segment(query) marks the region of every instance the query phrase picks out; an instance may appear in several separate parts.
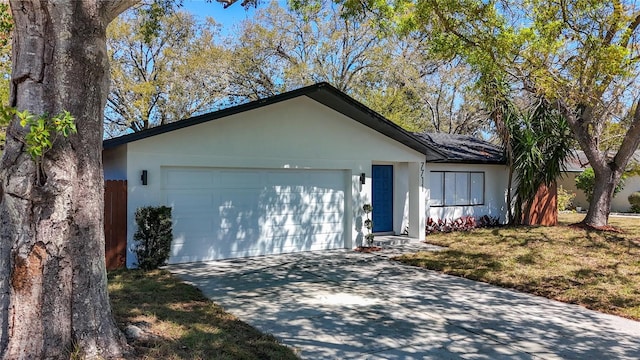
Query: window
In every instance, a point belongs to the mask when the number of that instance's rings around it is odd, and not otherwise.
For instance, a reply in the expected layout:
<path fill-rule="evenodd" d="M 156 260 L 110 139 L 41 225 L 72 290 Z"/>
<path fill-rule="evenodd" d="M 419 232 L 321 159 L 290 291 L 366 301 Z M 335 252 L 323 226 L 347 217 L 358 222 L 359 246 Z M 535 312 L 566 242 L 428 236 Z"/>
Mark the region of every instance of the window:
<path fill-rule="evenodd" d="M 429 206 L 457 206 L 480 205 L 484 204 L 484 172 L 458 172 L 430 171 L 430 193 Z"/>

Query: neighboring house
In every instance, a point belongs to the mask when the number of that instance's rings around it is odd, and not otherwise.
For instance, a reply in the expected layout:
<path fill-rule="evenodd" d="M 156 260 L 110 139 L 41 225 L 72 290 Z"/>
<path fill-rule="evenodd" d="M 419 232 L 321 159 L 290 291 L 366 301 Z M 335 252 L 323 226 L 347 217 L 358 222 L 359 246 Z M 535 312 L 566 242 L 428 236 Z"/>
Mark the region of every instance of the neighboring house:
<path fill-rule="evenodd" d="M 409 133 L 328 84 L 320 83 L 269 98 L 104 141 L 103 161 L 105 180 L 128 180 L 127 197 L 127 248 L 131 247 L 135 230 L 134 212 L 140 206 L 165 205 L 173 207 L 173 242 L 169 263 L 177 263 L 323 249 L 352 248 L 362 244 L 366 230 L 363 226 L 363 204 L 372 203 L 374 232 L 386 234 L 408 233 L 411 238 L 423 238 L 427 217 L 455 218 L 464 215 L 481 216 L 487 214 L 504 218 L 507 167 L 502 165 L 495 147 L 468 137 L 430 135 Z M 132 253 L 127 253 L 127 267 L 135 262 Z M 144 185 L 141 177 L 143 171 L 146 176 Z"/>
<path fill-rule="evenodd" d="M 571 193 L 577 194 L 572 203 L 574 207 L 580 207 L 584 210 L 588 209 L 589 203 L 584 192 L 576 188 L 575 179 L 585 168 L 589 167 L 589 163 L 583 151 L 575 151 L 573 156 L 566 160 L 566 170 L 562 177 L 558 182 L 558 186 Z M 618 194 L 613 197 L 611 204 L 611 212 L 629 212 L 631 206 L 628 201 L 628 196 L 632 193 L 640 190 L 640 176 L 632 176 L 624 180 L 624 188 Z M 640 150 L 636 150 L 630 162 L 640 163 Z"/>

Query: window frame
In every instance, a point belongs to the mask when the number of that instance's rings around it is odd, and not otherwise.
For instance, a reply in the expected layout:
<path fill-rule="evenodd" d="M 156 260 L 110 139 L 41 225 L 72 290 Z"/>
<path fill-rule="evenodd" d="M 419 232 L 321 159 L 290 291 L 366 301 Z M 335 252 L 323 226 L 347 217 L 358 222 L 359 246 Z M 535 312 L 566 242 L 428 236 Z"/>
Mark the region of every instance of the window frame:
<path fill-rule="evenodd" d="M 436 171 L 429 171 L 430 181 L 432 174 L 437 173 L 441 174 L 441 187 L 440 191 L 443 196 L 438 199 L 441 204 L 431 204 L 432 197 L 429 198 L 429 207 L 443 207 L 466 206 L 485 206 L 486 188 L 485 184 L 486 182 L 486 171 L 460 171 L 434 170 Z M 446 182 L 446 173 L 461 174 L 467 174 L 467 191 L 466 198 L 469 200 L 463 204 L 446 204 L 446 193 L 447 189 Z M 471 191 L 472 185 L 472 174 L 482 174 L 482 201 L 478 203 L 472 203 L 472 195 Z M 454 199 L 458 198 L 457 193 L 454 193 Z M 430 182 L 430 188 L 431 186 L 431 180 Z"/>

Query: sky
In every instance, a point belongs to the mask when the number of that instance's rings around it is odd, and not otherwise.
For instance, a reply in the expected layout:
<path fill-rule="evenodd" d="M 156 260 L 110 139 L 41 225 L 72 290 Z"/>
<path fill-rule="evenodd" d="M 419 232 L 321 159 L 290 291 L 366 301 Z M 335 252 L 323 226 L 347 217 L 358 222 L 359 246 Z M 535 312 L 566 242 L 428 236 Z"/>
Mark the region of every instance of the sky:
<path fill-rule="evenodd" d="M 214 0 L 213 2 L 207 2 L 204 0 L 184 0 L 182 10 L 187 11 L 204 20 L 206 17 L 210 17 L 214 18 L 216 22 L 223 25 L 223 32 L 227 32 L 234 29 L 234 25 L 239 25 L 244 19 L 251 18 L 256 8 L 250 8 L 246 10 L 241 5 L 242 0 L 239 0 L 235 3 L 226 9 L 224 9 L 222 5 Z"/>

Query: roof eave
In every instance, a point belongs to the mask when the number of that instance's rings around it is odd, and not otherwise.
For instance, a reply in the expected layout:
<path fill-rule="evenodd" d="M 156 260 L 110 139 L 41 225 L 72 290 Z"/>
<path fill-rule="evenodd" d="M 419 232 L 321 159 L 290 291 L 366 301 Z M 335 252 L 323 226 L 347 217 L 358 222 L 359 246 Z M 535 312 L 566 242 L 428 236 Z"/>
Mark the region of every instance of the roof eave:
<path fill-rule="evenodd" d="M 463 160 L 457 159 L 444 159 L 446 160 L 431 161 L 434 163 L 445 163 L 466 164 L 477 164 L 498 165 L 506 165 L 506 161 L 504 160 L 473 160 L 467 159 Z"/>
<path fill-rule="evenodd" d="M 427 161 L 446 159 L 444 154 L 434 147 L 430 146 L 420 139 L 344 93 L 327 83 L 323 82 L 291 91 L 268 98 L 259 100 L 210 113 L 197 116 L 176 122 L 148 129 L 141 132 L 134 133 L 103 141 L 103 149 L 113 148 L 131 142 L 225 117 L 260 108 L 266 106 L 302 96 L 306 96 L 389 137 L 417 151 L 426 156 Z"/>

